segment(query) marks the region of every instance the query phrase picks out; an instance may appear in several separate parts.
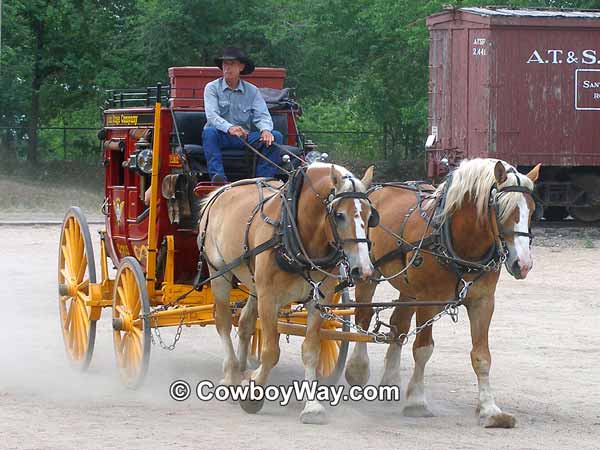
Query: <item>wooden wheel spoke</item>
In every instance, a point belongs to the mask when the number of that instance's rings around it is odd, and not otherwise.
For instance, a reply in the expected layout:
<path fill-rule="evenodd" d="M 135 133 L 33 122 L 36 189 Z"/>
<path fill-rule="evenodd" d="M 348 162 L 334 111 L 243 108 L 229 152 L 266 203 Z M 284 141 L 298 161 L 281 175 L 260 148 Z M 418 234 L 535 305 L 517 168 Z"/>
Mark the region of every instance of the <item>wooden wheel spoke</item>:
<path fill-rule="evenodd" d="M 129 353 L 129 345 L 127 337 L 127 333 L 125 333 L 121 335 L 121 348 L 122 368 L 123 368 L 127 370 L 129 365 L 128 363 Z"/>
<path fill-rule="evenodd" d="M 89 296 L 83 292 L 79 291 L 78 290 L 77 296 L 79 300 L 81 300 L 82 303 L 80 304 L 84 307 L 87 307 L 90 300 Z"/>
<path fill-rule="evenodd" d="M 81 283 L 82 282 L 85 275 L 86 267 L 87 269 L 88 263 L 86 256 L 85 258 L 85 253 L 84 253 L 81 258 L 79 263 L 77 275 L 76 279 L 77 283 Z"/>
<path fill-rule="evenodd" d="M 89 279 L 87 279 L 80 282 L 77 287 L 79 291 L 84 291 L 88 290 L 90 282 L 89 283 Z"/>
<path fill-rule="evenodd" d="M 128 303 L 129 296 L 133 295 L 132 294 L 131 289 L 130 274 L 128 270 L 124 270 L 122 274 L 122 284 L 126 295 L 125 296 L 124 300 L 126 299 Z"/>
<path fill-rule="evenodd" d="M 83 304 L 79 303 L 81 304 L 78 304 L 79 311 L 82 323 L 84 327 L 86 338 L 87 340 L 87 333 L 89 329 L 89 317 L 87 307 Z"/>
<path fill-rule="evenodd" d="M 124 289 L 122 286 L 118 286 L 117 289 L 117 296 L 120 301 L 119 300 L 120 305 L 127 307 L 126 296 L 126 294 Z"/>
<path fill-rule="evenodd" d="M 132 333 L 135 334 L 136 338 L 141 341 L 142 337 L 142 330 L 134 326 L 133 328 L 132 326 Z"/>
<path fill-rule="evenodd" d="M 63 259 L 64 259 L 67 271 L 68 276 L 65 276 L 66 279 L 70 278 L 70 277 L 73 272 L 71 265 L 71 259 L 69 251 L 67 245 L 63 244 L 61 247 L 63 255 Z"/>
<path fill-rule="evenodd" d="M 141 307 L 141 302 L 138 294 L 132 301 L 133 305 L 131 305 L 131 311 L 132 317 L 134 320 L 138 318 L 140 313 Z"/>
<path fill-rule="evenodd" d="M 141 346 L 142 348 L 142 341 L 134 333 L 130 333 L 129 335 L 131 350 L 131 356 L 132 356 L 131 360 L 132 366 L 137 367 L 141 361 L 142 353 Z"/>
<path fill-rule="evenodd" d="M 60 273 L 63 279 L 63 281 L 66 281 L 69 277 L 67 270 L 64 269 L 66 268 L 61 268 L 60 271 Z"/>
<path fill-rule="evenodd" d="M 77 334 L 78 347 L 77 356 L 77 360 L 81 357 L 85 351 L 87 344 L 87 327 L 88 323 L 87 318 L 80 305 L 76 305 L 77 311 L 76 309 L 75 316 L 79 318 L 75 323 L 76 325 L 75 330 Z"/>
<path fill-rule="evenodd" d="M 127 308 L 123 305 L 116 305 L 115 308 L 116 312 L 117 311 L 121 317 L 127 314 L 128 314 L 128 312 Z"/>
<path fill-rule="evenodd" d="M 68 229 L 67 227 L 66 232 L 66 244 L 68 250 L 69 266 L 69 273 L 73 276 L 76 274 L 75 269 L 76 265 L 73 263 L 75 262 L 74 257 L 75 249 L 75 245 L 73 237 L 73 223 L 74 219 L 72 217 L 69 221 Z"/>
<path fill-rule="evenodd" d="M 71 326 L 73 319 L 73 312 L 74 306 L 72 301 L 70 305 L 65 308 L 67 308 L 67 312 L 65 321 L 64 325 L 64 329 L 68 334 L 70 331 Z"/>

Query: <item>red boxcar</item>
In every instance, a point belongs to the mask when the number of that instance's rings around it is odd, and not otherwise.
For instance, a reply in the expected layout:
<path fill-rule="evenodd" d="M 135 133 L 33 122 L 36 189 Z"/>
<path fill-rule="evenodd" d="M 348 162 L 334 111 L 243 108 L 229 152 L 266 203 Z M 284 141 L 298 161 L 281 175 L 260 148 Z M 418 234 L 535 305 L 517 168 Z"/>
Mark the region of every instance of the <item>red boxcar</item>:
<path fill-rule="evenodd" d="M 443 175 L 463 158 L 488 157 L 503 159 L 524 170 L 542 162 L 541 181 L 537 189 L 545 204 L 545 216 L 552 219 L 566 217 L 569 211 L 576 219 L 587 221 L 600 220 L 600 71 L 600 11 L 585 11 L 542 9 L 517 9 L 469 7 L 449 10 L 430 16 L 427 21 L 430 34 L 429 136 L 427 140 L 428 175 L 434 178 Z"/>

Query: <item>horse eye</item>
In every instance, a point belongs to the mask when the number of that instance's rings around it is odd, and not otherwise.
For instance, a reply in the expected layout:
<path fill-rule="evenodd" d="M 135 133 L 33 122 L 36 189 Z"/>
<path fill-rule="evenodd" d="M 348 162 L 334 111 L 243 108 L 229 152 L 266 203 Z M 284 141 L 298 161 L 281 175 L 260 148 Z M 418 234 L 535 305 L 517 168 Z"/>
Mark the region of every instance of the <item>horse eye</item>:
<path fill-rule="evenodd" d="M 335 214 L 335 219 L 339 221 L 343 221 L 344 219 L 345 218 L 343 213 L 337 212 Z"/>

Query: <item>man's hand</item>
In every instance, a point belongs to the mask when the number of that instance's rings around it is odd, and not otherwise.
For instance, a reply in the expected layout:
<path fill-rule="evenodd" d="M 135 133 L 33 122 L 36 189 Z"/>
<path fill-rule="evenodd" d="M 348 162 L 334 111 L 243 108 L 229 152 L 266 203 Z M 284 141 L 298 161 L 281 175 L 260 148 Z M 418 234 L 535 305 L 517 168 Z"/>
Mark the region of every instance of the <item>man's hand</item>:
<path fill-rule="evenodd" d="M 271 132 L 267 130 L 263 130 L 260 135 L 260 141 L 265 143 L 267 146 L 271 146 L 271 145 L 274 141 L 274 137 L 272 133 Z"/>
<path fill-rule="evenodd" d="M 243 127 L 239 126 L 233 126 L 228 129 L 228 133 L 231 135 L 236 136 L 240 138 L 245 139 L 247 138 L 248 132 Z"/>

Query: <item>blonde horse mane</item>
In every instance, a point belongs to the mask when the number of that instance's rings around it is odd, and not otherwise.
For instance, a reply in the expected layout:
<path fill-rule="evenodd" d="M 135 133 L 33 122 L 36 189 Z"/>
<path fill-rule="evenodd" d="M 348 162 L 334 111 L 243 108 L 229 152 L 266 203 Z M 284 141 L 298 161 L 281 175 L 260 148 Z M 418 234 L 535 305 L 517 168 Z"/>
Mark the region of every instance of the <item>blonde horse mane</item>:
<path fill-rule="evenodd" d="M 440 218 L 443 221 L 457 211 L 462 205 L 464 200 L 469 200 L 475 204 L 478 217 L 481 222 L 487 216 L 490 191 L 495 182 L 494 167 L 499 160 L 476 158 L 468 160 L 463 160 L 458 168 L 454 171 L 451 184 L 446 194 L 445 205 Z M 517 205 L 520 193 L 516 192 L 508 192 L 499 196 L 498 200 L 500 215 L 500 222 L 504 223 L 514 211 Z M 498 186 L 499 189 L 508 186 L 518 185 L 517 176 L 521 185 L 533 190 L 533 181 L 523 174 L 518 173 L 512 166 L 505 162 L 501 161 L 507 170 L 511 169 L 515 171 L 507 174 L 507 180 Z M 446 182 L 444 182 L 436 189 L 435 196 L 442 195 Z"/>

